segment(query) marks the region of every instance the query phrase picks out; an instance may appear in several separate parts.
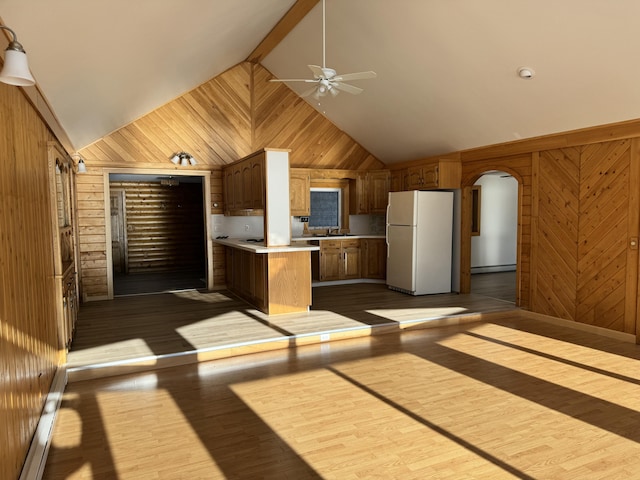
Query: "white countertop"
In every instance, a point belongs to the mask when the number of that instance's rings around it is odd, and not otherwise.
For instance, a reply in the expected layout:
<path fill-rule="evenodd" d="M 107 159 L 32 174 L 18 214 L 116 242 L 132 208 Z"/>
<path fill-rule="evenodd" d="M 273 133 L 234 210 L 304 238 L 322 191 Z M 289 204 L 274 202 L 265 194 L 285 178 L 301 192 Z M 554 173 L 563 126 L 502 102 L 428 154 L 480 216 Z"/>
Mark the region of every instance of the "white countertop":
<path fill-rule="evenodd" d="M 257 254 L 274 253 L 280 253 L 304 251 L 317 251 L 320 247 L 318 246 L 302 244 L 283 246 L 266 247 L 264 243 L 250 242 L 245 239 L 237 238 L 232 238 L 220 239 L 212 238 L 213 242 L 222 245 L 235 248 L 249 251 Z"/>

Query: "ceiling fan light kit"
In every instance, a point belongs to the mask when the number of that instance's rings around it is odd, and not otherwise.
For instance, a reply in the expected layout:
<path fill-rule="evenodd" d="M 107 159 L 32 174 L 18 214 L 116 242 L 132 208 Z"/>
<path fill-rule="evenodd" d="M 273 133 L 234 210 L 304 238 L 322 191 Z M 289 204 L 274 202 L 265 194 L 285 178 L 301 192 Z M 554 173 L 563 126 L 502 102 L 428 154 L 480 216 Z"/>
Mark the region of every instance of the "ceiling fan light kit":
<path fill-rule="evenodd" d="M 375 72 L 369 71 L 338 75 L 335 69 L 326 67 L 326 13 L 325 0 L 323 0 L 322 7 L 322 12 L 323 20 L 322 24 L 323 34 L 323 66 L 312 65 L 308 65 L 313 74 L 314 79 L 271 79 L 270 82 L 298 82 L 313 83 L 314 86 L 301 94 L 301 97 L 313 96 L 317 100 L 329 94 L 335 97 L 341 91 L 356 95 L 362 93 L 363 89 L 342 82 L 347 81 L 367 79 L 371 79 L 377 76 Z"/>

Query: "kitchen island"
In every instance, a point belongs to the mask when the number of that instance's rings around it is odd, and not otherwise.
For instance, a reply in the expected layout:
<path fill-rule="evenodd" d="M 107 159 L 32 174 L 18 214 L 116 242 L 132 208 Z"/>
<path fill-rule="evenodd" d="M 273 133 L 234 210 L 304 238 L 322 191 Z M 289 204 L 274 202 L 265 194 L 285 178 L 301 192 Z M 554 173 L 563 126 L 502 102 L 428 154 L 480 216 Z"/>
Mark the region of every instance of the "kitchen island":
<path fill-rule="evenodd" d="M 226 281 L 228 289 L 268 315 L 308 311 L 311 304 L 311 252 L 319 250 L 318 246 L 300 244 L 268 247 L 262 242 L 236 238 L 213 239 L 215 243 L 226 246 Z"/>

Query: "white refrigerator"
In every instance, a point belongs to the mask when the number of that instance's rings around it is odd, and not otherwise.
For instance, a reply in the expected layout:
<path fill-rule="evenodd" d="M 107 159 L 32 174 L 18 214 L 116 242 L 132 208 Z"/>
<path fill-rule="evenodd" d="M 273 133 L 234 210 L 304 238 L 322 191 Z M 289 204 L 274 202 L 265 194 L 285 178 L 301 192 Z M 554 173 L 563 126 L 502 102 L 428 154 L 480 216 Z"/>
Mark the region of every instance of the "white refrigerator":
<path fill-rule="evenodd" d="M 389 203 L 387 209 L 386 239 L 387 243 L 387 284 L 389 288 L 413 295 L 421 295 L 451 292 L 453 216 L 453 192 L 436 191 L 389 192 Z"/>

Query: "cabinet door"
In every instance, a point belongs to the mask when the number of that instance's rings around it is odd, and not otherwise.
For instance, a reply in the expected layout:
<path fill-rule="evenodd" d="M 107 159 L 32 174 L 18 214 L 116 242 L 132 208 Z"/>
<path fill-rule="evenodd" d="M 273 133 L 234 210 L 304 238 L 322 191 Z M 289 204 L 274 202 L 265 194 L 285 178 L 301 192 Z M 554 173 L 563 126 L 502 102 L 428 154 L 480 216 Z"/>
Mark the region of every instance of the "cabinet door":
<path fill-rule="evenodd" d="M 234 193 L 233 172 L 233 168 L 225 168 L 223 171 L 224 205 L 224 211 L 227 212 L 235 208 L 234 199 Z"/>
<path fill-rule="evenodd" d="M 369 175 L 368 181 L 369 213 L 385 213 L 388 201 L 389 185 L 389 171 L 380 171 L 378 172 L 370 172 Z"/>
<path fill-rule="evenodd" d="M 243 209 L 249 209 L 253 208 L 252 183 L 252 167 L 250 161 L 242 162 L 241 168 L 242 186 L 241 204 Z"/>
<path fill-rule="evenodd" d="M 407 171 L 407 183 L 406 188 L 409 190 L 420 189 L 423 185 L 422 171 L 422 167 L 410 167 Z"/>
<path fill-rule="evenodd" d="M 267 306 L 267 292 L 268 288 L 267 281 L 267 254 L 254 254 L 254 269 L 255 285 L 253 295 L 255 302 L 261 310 Z"/>
<path fill-rule="evenodd" d="M 296 172 L 291 169 L 290 176 L 290 210 L 292 216 L 310 216 L 310 175 L 306 172 Z"/>
<path fill-rule="evenodd" d="M 406 170 L 397 170 L 391 172 L 390 177 L 390 182 L 389 191 L 394 192 L 405 191 L 405 177 L 407 174 Z"/>
<path fill-rule="evenodd" d="M 361 278 L 361 251 L 360 247 L 352 246 L 342 248 L 343 259 L 342 268 L 343 268 L 342 277 L 344 279 L 356 279 Z"/>
<path fill-rule="evenodd" d="M 367 173 L 357 173 L 356 178 L 349 181 L 349 213 L 352 215 L 365 214 L 369 214 L 368 183 L 368 178 Z"/>
<path fill-rule="evenodd" d="M 431 165 L 423 167 L 423 188 L 439 188 L 439 168 L 437 164 Z"/>
<path fill-rule="evenodd" d="M 324 281 L 339 280 L 342 272 L 342 250 L 338 247 L 331 247 L 322 246 L 320 253 L 320 281 Z"/>
<path fill-rule="evenodd" d="M 371 279 L 385 279 L 386 275 L 386 243 L 384 239 L 362 239 L 362 261 L 363 277 Z"/>
<path fill-rule="evenodd" d="M 235 270 L 234 259 L 234 249 L 227 247 L 225 249 L 225 264 L 226 282 L 227 288 L 232 289 L 234 285 L 234 278 L 233 280 Z"/>
<path fill-rule="evenodd" d="M 241 209 L 243 204 L 243 193 L 242 170 L 242 164 L 238 164 L 233 166 L 233 189 L 232 187 L 233 195 L 233 207 L 230 209 Z"/>
<path fill-rule="evenodd" d="M 265 195 L 264 164 L 263 159 L 253 159 L 251 162 L 251 187 L 250 191 L 251 197 L 251 206 L 248 208 L 259 209 L 264 209 L 265 205 Z"/>

